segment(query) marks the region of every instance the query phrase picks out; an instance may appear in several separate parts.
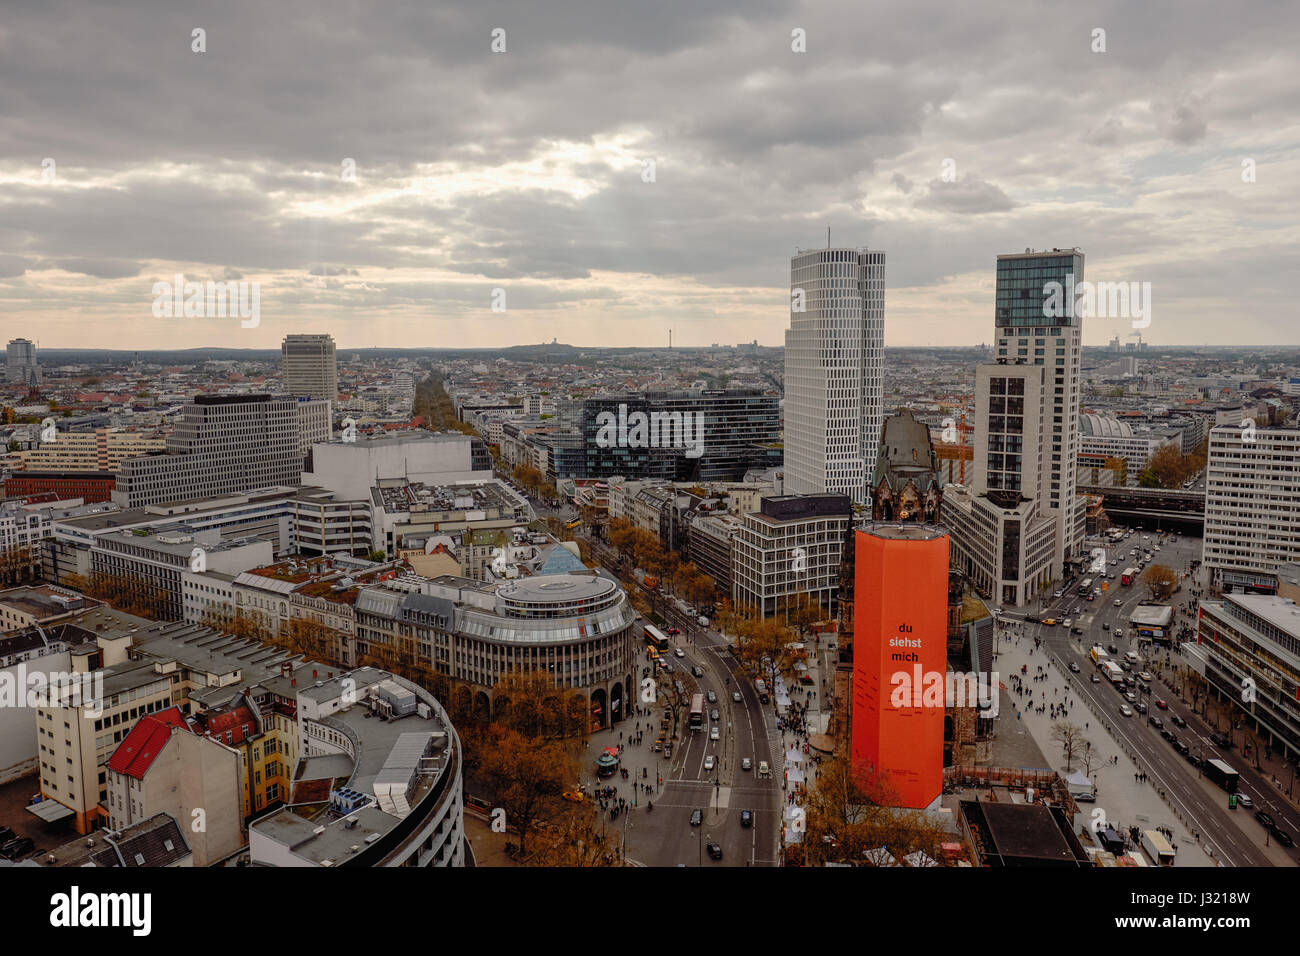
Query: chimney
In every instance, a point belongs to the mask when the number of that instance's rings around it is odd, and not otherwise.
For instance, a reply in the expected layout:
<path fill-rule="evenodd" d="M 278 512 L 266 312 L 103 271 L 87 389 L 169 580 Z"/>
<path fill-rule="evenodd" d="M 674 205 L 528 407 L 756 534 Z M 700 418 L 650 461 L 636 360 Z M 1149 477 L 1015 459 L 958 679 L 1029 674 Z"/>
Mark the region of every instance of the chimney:
<path fill-rule="evenodd" d="M 292 687 L 296 687 L 296 678 L 292 678 L 294 679 L 291 679 L 291 685 Z"/>

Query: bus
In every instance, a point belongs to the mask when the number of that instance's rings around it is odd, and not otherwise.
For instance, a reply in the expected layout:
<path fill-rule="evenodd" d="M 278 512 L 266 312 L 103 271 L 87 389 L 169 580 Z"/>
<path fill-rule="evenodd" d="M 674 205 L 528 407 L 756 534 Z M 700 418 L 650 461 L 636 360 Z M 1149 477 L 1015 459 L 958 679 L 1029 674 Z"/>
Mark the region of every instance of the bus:
<path fill-rule="evenodd" d="M 581 526 L 581 519 L 574 519 L 565 523 L 565 528 L 569 530 L 573 530 Z"/>
<path fill-rule="evenodd" d="M 704 710 L 704 698 L 703 694 L 696 693 L 692 698 L 691 707 L 688 725 L 690 730 L 695 731 L 701 730 L 703 726 Z"/>
<path fill-rule="evenodd" d="M 657 628 L 652 625 L 647 624 L 644 628 L 644 637 L 646 645 L 653 648 L 660 653 L 667 653 L 669 650 L 669 641 L 667 636 Z"/>
<path fill-rule="evenodd" d="M 1081 595 L 1090 595 L 1093 584 L 1093 578 L 1086 578 L 1079 584 L 1078 593 Z"/>
<path fill-rule="evenodd" d="M 1124 586 L 1132 585 L 1136 579 L 1138 574 L 1138 569 L 1134 567 L 1129 567 L 1124 570 L 1121 576 L 1121 584 Z"/>

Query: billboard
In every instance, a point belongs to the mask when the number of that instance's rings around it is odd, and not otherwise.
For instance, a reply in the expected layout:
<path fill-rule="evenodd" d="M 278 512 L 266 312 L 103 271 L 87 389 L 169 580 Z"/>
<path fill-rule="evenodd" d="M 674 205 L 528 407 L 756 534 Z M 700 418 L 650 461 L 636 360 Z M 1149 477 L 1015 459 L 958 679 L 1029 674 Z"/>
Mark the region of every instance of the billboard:
<path fill-rule="evenodd" d="M 878 779 L 890 804 L 912 808 L 928 807 L 942 794 L 949 542 L 947 535 L 932 527 L 914 525 L 881 527 L 854 532 L 855 576 L 853 695 L 851 758 L 854 774 L 868 792 L 876 792 L 870 781 Z"/>

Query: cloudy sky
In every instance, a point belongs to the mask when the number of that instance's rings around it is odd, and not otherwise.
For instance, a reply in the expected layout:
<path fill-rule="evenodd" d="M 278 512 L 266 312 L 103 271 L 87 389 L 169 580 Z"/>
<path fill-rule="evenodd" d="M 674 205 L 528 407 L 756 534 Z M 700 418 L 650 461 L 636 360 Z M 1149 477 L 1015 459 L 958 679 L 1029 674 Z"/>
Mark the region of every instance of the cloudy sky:
<path fill-rule="evenodd" d="M 972 344 L 991 339 L 993 266 L 997 253 L 1075 245 L 1087 253 L 1087 279 L 1151 283 L 1153 308 L 1146 339 L 1157 344 L 1300 343 L 1295 301 L 1300 247 L 1300 8 L 1291 2 L 964 3 L 735 0 L 477 0 L 74 3 L 6 0 L 0 22 L 0 336 L 32 336 L 43 347 L 275 347 L 287 332 L 330 331 L 341 346 L 488 346 L 553 340 L 582 345 L 657 345 L 749 341 L 781 345 L 789 311 L 789 256 L 831 242 L 887 251 L 887 345 Z M 235 280 L 259 284 L 258 326 L 222 317 L 155 317 L 155 284 L 181 273 L 188 281 Z M 1086 345 L 1132 332 L 1129 319 L 1086 321 Z"/>

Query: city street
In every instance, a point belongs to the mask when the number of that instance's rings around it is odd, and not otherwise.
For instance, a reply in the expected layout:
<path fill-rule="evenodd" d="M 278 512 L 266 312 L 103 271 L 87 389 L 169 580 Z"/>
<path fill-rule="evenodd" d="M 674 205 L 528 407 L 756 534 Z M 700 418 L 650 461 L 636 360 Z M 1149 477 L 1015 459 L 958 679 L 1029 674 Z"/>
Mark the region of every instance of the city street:
<path fill-rule="evenodd" d="M 1121 585 L 1117 574 L 1135 562 L 1130 550 L 1144 543 L 1162 548 L 1150 562 L 1167 564 L 1181 575 L 1200 554 L 1201 539 L 1189 536 L 1167 537 L 1161 544 L 1159 533 L 1139 531 L 1108 549 L 1106 590 L 1091 603 L 1071 589 L 1059 599 L 1049 601 L 1039 617 L 1070 621 L 1084 632 L 1078 636 L 1062 625 L 1051 626 L 1024 621 L 1022 614 L 1010 613 L 1001 616 L 1028 639 L 1040 638 L 1059 675 L 1069 674 L 1070 693 L 1086 705 L 1092 717 L 1106 726 L 1112 738 L 1160 797 L 1175 821 L 1211 847 L 1215 858 L 1227 865 L 1295 865 L 1295 852 L 1280 847 L 1248 809 L 1227 810 L 1227 795 L 1175 750 L 1148 718 L 1157 717 L 1198 757 L 1224 759 L 1241 774 L 1239 791 L 1251 797 L 1256 810 L 1262 807 L 1299 840 L 1298 815 L 1237 754 L 1214 745 L 1210 738 L 1212 731 L 1158 676 L 1152 682 L 1139 681 L 1136 696 L 1147 708 L 1145 715 L 1132 703 L 1133 716 L 1122 716 L 1119 705 L 1130 703 L 1108 680 L 1092 681 L 1097 670 L 1088 653 L 1092 646 L 1100 644 L 1113 659 L 1134 651 L 1142 659 L 1132 672 L 1148 669 L 1171 676 L 1181 656 L 1138 639 L 1130 625 L 1131 614 L 1149 595 L 1143 584 Z M 1179 608 L 1190 599 L 1191 577 L 1181 579 L 1181 587 L 1170 603 Z M 1191 616 L 1178 612 L 1171 626 L 1176 630 L 1195 622 Z M 1174 714 L 1187 723 L 1185 729 L 1173 725 Z M 1079 667 L 1077 674 L 1069 671 L 1071 662 Z M 1157 699 L 1165 701 L 1167 709 L 1156 706 Z M 1072 712 L 1070 721 L 1082 724 Z"/>
<path fill-rule="evenodd" d="M 684 712 L 670 761 L 651 749 L 663 710 L 656 706 L 649 718 L 634 717 L 619 729 L 592 735 L 583 780 L 589 791 L 598 784 L 614 786 L 622 796 L 632 799 L 632 783 L 616 777 L 596 782 L 594 761 L 604 747 L 619 744 L 619 733 L 635 732 L 636 725 L 653 728 L 640 746 L 624 746 L 622 764 L 636 781 L 644 780 L 656 788 L 654 794 L 637 794 L 635 810 L 621 816 L 614 824 L 625 828 L 628 859 L 646 866 L 705 865 L 774 865 L 780 792 L 775 773 L 761 780 L 757 770 L 762 760 L 775 766 L 769 741 L 771 712 L 762 707 L 751 683 L 734 675 L 728 665 L 733 662 L 719 636 L 705 631 L 702 644 L 674 643 L 685 651 L 686 658 L 671 657 L 674 678 L 682 680 L 688 694 L 713 692 L 718 700 L 705 704 L 706 717 L 716 707 L 720 720 L 706 719 L 704 729 L 691 732 Z M 704 846 L 716 841 L 724 851 L 721 862 L 710 859 Z M 752 811 L 752 826 L 741 825 L 741 811 Z M 702 811 L 701 826 L 691 826 L 692 811 Z M 691 668 L 697 664 L 705 670 L 702 678 L 691 677 Z M 713 771 L 703 768 L 708 755 L 716 760 Z M 719 741 L 710 740 L 712 727 L 719 728 Z M 750 770 L 742 769 L 742 759 L 750 758 Z M 740 704 L 732 700 L 735 691 L 743 696 Z"/>

